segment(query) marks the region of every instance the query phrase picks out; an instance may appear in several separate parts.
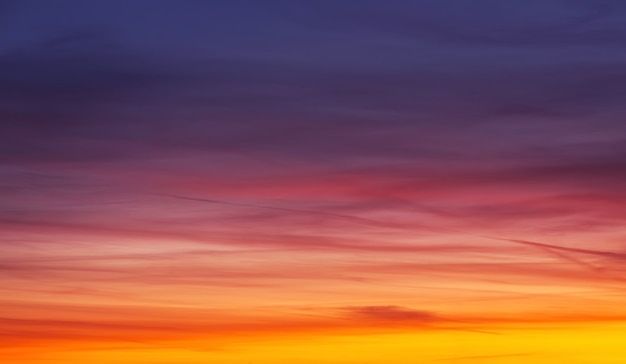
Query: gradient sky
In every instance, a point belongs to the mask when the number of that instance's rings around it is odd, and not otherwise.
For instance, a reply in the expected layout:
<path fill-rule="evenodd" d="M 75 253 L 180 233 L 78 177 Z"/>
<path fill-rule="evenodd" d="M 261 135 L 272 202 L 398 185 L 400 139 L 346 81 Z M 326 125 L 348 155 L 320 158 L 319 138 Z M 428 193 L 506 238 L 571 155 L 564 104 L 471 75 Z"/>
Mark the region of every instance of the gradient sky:
<path fill-rule="evenodd" d="M 626 2 L 614 0 L 171 0 L 5 0 L 0 3 L 0 357 L 6 364 L 200 364 L 351 364 L 458 363 L 613 364 L 626 362 L 626 105 Z"/>

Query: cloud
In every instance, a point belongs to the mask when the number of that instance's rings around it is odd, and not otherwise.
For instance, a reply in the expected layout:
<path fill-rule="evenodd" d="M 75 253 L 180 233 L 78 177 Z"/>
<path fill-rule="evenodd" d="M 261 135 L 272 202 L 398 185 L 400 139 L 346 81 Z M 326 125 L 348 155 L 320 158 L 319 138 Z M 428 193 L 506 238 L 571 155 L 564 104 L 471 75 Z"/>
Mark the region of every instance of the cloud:
<path fill-rule="evenodd" d="M 410 321 L 408 322 L 428 323 L 440 321 L 441 319 L 431 312 L 416 310 L 404 307 L 391 305 L 389 306 L 374 306 L 348 307 L 344 309 L 349 312 L 349 317 L 360 319 L 375 321 L 388 321 L 392 322 L 397 321 L 403 322 Z"/>

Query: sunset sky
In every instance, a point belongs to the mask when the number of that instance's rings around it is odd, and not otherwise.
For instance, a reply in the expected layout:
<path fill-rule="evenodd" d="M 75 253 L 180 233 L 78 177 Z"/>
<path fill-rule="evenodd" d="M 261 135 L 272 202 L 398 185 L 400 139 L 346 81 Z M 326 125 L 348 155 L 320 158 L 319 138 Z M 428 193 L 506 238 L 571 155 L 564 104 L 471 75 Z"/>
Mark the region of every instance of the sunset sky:
<path fill-rule="evenodd" d="M 0 3 L 0 362 L 8 364 L 480 364 L 626 364 L 626 2 L 615 0 L 54 0 L 4 1 Z"/>

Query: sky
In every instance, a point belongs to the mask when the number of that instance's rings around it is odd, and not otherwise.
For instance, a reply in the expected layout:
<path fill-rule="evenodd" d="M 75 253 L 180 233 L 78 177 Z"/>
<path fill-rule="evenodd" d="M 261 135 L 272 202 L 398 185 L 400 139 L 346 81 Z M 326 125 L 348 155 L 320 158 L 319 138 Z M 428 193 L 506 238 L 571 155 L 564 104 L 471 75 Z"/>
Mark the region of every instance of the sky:
<path fill-rule="evenodd" d="M 5 0 L 0 2 L 0 355 L 9 364 L 200 364 L 284 364 L 525 363 L 612 364 L 626 362 L 626 225 L 626 2 L 614 0 L 206 0 Z"/>

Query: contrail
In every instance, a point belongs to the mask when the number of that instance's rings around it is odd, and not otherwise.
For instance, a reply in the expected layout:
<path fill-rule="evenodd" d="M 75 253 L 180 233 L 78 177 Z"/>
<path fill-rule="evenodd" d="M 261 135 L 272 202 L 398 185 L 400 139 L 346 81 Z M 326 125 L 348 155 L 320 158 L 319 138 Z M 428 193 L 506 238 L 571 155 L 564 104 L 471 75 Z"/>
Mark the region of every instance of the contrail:
<path fill-rule="evenodd" d="M 484 236 L 486 238 L 502 241 L 505 241 L 537 248 L 566 261 L 573 263 L 579 266 L 597 273 L 606 275 L 607 271 L 601 267 L 598 267 L 592 264 L 568 255 L 563 253 L 564 252 L 583 254 L 615 259 L 626 259 L 626 254 L 606 251 L 595 250 L 565 247 L 557 245 L 541 243 L 523 240 L 515 239 Z M 612 278 L 620 280 L 623 280 L 623 277 L 608 275 Z"/>
<path fill-rule="evenodd" d="M 171 194 L 160 194 L 158 195 L 168 197 L 185 200 L 202 202 L 234 206 L 254 208 L 273 210 L 303 214 L 307 214 L 332 217 L 351 221 L 363 225 L 371 226 L 394 229 L 407 230 L 415 231 L 415 229 L 401 225 L 374 219 L 367 218 L 350 215 L 333 213 L 324 211 L 314 210 L 295 209 L 271 206 L 232 202 L 212 199 L 191 197 Z"/>
<path fill-rule="evenodd" d="M 541 248 L 561 251 L 585 254 L 606 257 L 618 259 L 626 259 L 626 253 L 620 253 L 605 251 L 585 249 L 576 248 L 572 248 L 549 244 L 535 242 L 523 240 L 515 239 L 484 236 L 490 239 L 505 241 Z"/>

